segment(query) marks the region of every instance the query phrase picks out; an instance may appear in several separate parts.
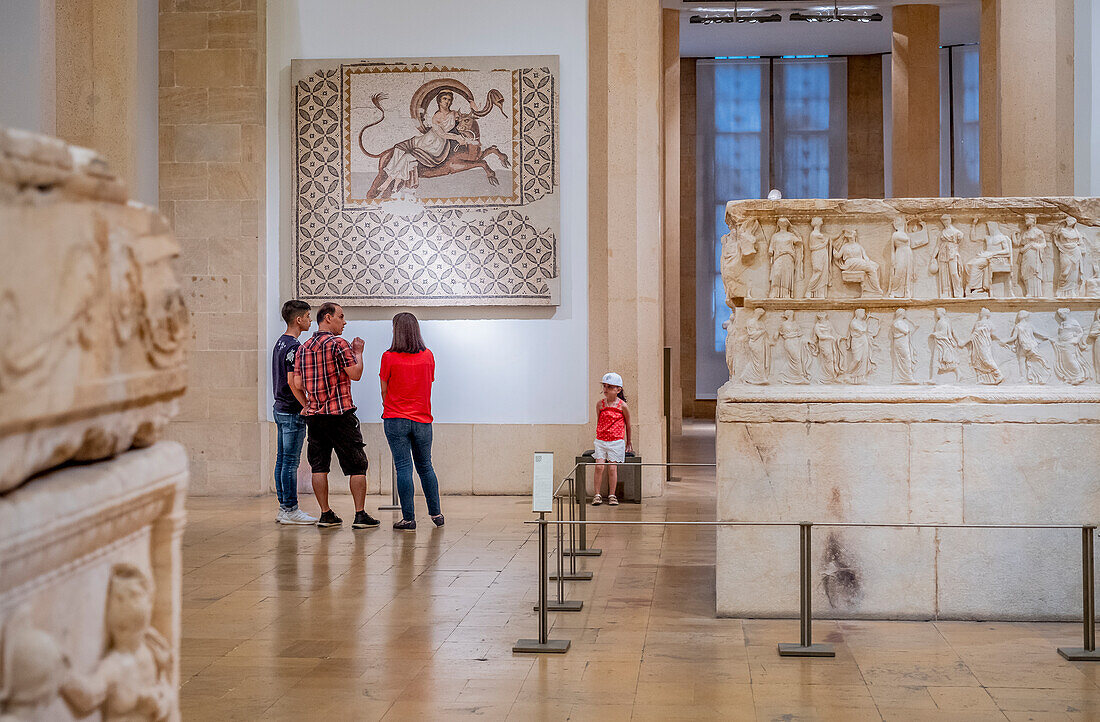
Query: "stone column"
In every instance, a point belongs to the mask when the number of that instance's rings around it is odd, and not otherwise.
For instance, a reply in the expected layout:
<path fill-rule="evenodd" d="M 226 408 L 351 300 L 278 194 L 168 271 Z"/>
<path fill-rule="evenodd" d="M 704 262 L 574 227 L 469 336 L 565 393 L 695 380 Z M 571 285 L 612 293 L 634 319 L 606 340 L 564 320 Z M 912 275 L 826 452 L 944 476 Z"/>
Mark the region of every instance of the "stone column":
<path fill-rule="evenodd" d="M 1074 72 L 1074 9 L 1072 0 L 982 0 L 980 49 L 981 165 L 982 194 L 988 196 L 1072 195 L 1074 179 Z"/>
<path fill-rule="evenodd" d="M 664 346 L 671 348 L 670 391 L 670 421 L 673 435 L 682 431 L 682 405 L 680 357 L 681 338 L 680 329 L 680 279 L 681 275 L 680 252 L 680 71 L 679 44 L 679 11 L 666 9 L 662 12 L 662 61 L 663 79 L 662 92 L 663 130 L 662 149 L 663 177 L 662 193 L 664 202 L 663 211 L 664 283 L 663 289 L 664 327 Z"/>
<path fill-rule="evenodd" d="M 265 3 L 261 0 L 246 10 L 227 0 L 220 2 L 162 2 L 159 18 L 160 207 L 173 225 L 181 250 L 178 267 L 195 331 L 192 343 L 189 391 L 170 433 L 190 450 L 193 493 L 246 494 L 268 489 L 271 465 L 265 459 L 264 424 L 260 424 L 261 394 L 266 394 L 259 370 L 266 359 L 257 309 L 264 292 L 265 106 Z"/>
<path fill-rule="evenodd" d="M 881 198 L 884 194 L 884 148 L 883 125 L 882 59 L 879 55 L 856 55 L 847 57 L 848 163 L 848 198 Z"/>
<path fill-rule="evenodd" d="M 135 112 L 139 90 L 137 86 L 138 6 L 130 0 L 55 0 L 53 22 L 55 47 L 54 64 L 55 81 L 54 116 L 56 135 L 68 143 L 96 150 L 132 190 L 135 186 L 138 148 Z"/>
<path fill-rule="evenodd" d="M 603 333 L 607 344 L 605 357 L 596 348 L 590 357 L 596 373 L 600 361 L 623 375 L 632 414 L 635 450 L 647 461 L 664 460 L 662 397 L 662 309 L 660 304 L 662 259 L 661 222 L 661 10 L 659 0 L 593 0 L 590 4 L 589 40 L 590 94 L 589 118 L 590 272 L 591 335 Z M 658 466 L 643 472 L 643 492 L 650 496 L 662 494 L 664 473 Z"/>
<path fill-rule="evenodd" d="M 939 196 L 939 134 L 940 130 L 939 85 L 939 7 L 935 5 L 913 5 L 897 5 L 893 9 L 892 62 L 892 191 L 895 197 Z"/>
<path fill-rule="evenodd" d="M 681 276 L 680 293 L 680 311 L 681 315 L 680 336 L 680 369 L 682 412 L 684 416 L 695 417 L 696 379 L 696 244 L 696 63 L 694 58 L 683 58 L 681 62 L 680 88 L 681 92 L 680 121 L 680 202 L 679 206 L 681 246 L 680 259 Z"/>

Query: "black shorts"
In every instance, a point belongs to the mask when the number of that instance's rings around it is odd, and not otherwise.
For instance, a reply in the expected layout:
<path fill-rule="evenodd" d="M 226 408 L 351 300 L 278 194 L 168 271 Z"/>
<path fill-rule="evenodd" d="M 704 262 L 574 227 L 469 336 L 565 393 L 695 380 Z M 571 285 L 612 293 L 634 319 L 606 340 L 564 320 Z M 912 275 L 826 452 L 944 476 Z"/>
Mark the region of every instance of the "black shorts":
<path fill-rule="evenodd" d="M 364 443 L 357 417 L 353 410 L 340 415 L 315 415 L 305 416 L 308 431 L 307 444 L 307 458 L 313 473 L 329 473 L 332 453 L 335 450 L 341 469 L 346 476 L 366 475 L 368 462 L 364 449 Z"/>

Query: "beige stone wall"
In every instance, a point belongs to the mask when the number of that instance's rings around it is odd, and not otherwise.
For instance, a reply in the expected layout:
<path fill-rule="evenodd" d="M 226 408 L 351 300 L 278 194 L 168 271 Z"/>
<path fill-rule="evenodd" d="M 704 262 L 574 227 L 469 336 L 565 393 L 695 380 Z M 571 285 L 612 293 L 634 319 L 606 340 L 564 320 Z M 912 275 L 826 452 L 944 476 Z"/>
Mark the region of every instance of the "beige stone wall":
<path fill-rule="evenodd" d="M 680 97 L 679 10 L 665 8 L 662 12 L 662 197 L 664 201 L 662 219 L 662 241 L 664 261 L 663 315 L 664 345 L 671 349 L 670 372 L 670 421 L 672 434 L 679 434 L 682 428 L 681 339 L 681 300 L 680 284 L 683 271 L 680 262 L 681 247 L 680 228 Z"/>
<path fill-rule="evenodd" d="M 878 55 L 860 55 L 847 57 L 847 119 L 848 153 L 848 198 L 881 198 L 884 194 L 884 148 L 883 125 L 882 57 Z"/>
<path fill-rule="evenodd" d="M 192 315 L 191 377 L 178 421 L 171 427 L 170 436 L 184 443 L 190 454 L 193 493 L 256 493 L 267 486 L 261 480 L 269 476 L 259 412 L 265 391 L 260 368 L 266 360 L 259 330 L 259 289 L 263 288 L 265 89 L 265 2 L 258 0 L 161 0 L 159 25 L 160 207 L 172 225 L 182 250 L 177 269 Z"/>
<path fill-rule="evenodd" d="M 892 42 L 892 194 L 896 197 L 938 196 L 939 191 L 939 140 L 940 126 L 939 91 L 939 7 L 935 5 L 908 4 L 895 6 L 892 12 L 893 31 Z"/>

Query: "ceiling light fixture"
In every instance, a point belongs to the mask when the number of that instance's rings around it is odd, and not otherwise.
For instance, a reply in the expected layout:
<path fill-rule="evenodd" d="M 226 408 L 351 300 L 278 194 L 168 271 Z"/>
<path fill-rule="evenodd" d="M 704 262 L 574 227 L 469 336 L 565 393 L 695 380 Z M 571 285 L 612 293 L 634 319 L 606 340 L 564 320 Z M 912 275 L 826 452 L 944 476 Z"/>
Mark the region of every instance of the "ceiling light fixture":
<path fill-rule="evenodd" d="M 773 13 L 766 15 L 756 14 L 742 15 L 738 13 L 738 1 L 734 0 L 734 11 L 732 15 L 726 14 L 716 14 L 694 15 L 689 18 L 689 22 L 693 24 L 747 23 L 759 23 L 782 22 L 782 16 L 778 13 Z"/>
<path fill-rule="evenodd" d="M 792 21 L 815 22 L 858 22 L 862 23 L 879 22 L 883 20 L 883 16 L 879 12 L 869 13 L 854 13 L 848 12 L 840 13 L 837 0 L 834 0 L 834 7 L 832 12 L 792 12 L 788 19 Z"/>

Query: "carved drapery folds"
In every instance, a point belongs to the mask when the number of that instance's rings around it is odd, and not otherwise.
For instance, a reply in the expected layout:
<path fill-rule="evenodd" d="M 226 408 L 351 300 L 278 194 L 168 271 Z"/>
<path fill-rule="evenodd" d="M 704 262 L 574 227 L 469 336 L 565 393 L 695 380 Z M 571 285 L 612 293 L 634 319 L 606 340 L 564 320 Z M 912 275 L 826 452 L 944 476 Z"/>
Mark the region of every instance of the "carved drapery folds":
<path fill-rule="evenodd" d="M 724 239 L 722 273 L 733 317 L 728 324 L 727 361 L 731 371 L 729 389 L 786 386 L 904 386 L 911 387 L 1042 388 L 1068 387 L 1095 395 L 1100 371 L 1100 199 L 1083 198 L 895 199 L 736 201 L 727 204 L 726 219 L 731 231 Z"/>
<path fill-rule="evenodd" d="M 189 333 L 189 317 L 170 265 L 178 250 L 166 221 L 155 210 L 127 200 L 125 188 L 96 154 L 43 136 L 0 128 L 0 225 L 8 270 L 0 275 L 0 313 L 8 321 L 0 325 L 0 492 L 13 488 L 29 476 L 69 460 L 89 461 L 108 457 L 135 446 L 152 444 L 185 387 L 183 344 Z"/>

